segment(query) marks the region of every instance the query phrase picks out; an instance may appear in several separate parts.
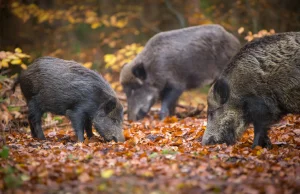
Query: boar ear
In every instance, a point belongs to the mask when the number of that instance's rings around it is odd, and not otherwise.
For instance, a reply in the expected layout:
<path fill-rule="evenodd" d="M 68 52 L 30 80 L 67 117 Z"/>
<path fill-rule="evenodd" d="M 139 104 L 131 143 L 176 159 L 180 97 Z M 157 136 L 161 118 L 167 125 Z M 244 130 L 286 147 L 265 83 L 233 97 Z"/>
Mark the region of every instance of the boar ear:
<path fill-rule="evenodd" d="M 111 99 L 105 104 L 104 109 L 106 116 L 108 114 L 116 108 L 116 100 L 115 99 Z"/>
<path fill-rule="evenodd" d="M 228 83 L 226 82 L 227 81 L 221 78 L 216 81 L 214 85 L 213 92 L 215 100 L 221 104 L 222 104 L 226 103 L 229 97 L 230 91 Z"/>
<path fill-rule="evenodd" d="M 132 72 L 134 76 L 142 80 L 145 80 L 147 76 L 144 66 L 144 64 L 142 63 L 138 63 L 140 64 L 136 64 L 132 69 Z"/>

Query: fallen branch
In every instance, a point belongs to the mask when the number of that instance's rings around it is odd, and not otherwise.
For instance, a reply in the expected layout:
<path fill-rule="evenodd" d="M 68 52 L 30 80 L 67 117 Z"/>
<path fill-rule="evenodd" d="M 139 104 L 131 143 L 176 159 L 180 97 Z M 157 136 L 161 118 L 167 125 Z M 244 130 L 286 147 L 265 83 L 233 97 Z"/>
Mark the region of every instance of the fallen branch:
<path fill-rule="evenodd" d="M 193 108 L 191 109 L 190 109 L 191 107 L 188 107 L 189 109 L 186 110 L 190 110 L 189 111 L 180 112 L 176 113 L 176 115 L 178 118 L 193 117 L 199 116 L 202 112 L 204 110 L 205 106 L 204 104 L 201 104 L 196 107 L 192 107 Z"/>
<path fill-rule="evenodd" d="M 58 123 L 58 121 L 53 121 L 52 119 L 52 121 L 44 125 L 42 125 L 42 127 L 44 130 L 49 129 L 53 127 L 56 127 Z"/>

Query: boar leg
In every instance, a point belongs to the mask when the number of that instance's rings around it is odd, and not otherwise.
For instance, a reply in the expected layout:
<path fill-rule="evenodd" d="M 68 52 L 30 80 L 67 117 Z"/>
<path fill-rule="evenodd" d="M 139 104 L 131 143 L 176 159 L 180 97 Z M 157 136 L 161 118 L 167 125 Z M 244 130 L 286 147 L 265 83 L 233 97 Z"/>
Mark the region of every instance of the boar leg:
<path fill-rule="evenodd" d="M 162 94 L 162 102 L 160 114 L 160 119 L 164 119 L 166 117 L 175 113 L 175 110 L 176 104 L 179 98 L 183 91 L 175 88 L 165 88 Z"/>
<path fill-rule="evenodd" d="M 38 107 L 35 101 L 32 98 L 32 100 L 28 102 L 28 107 L 29 113 L 28 118 L 31 131 L 32 137 L 34 138 L 43 139 L 41 140 L 45 139 L 45 137 L 42 129 L 42 125 L 41 118 L 43 113 L 42 112 Z"/>
<path fill-rule="evenodd" d="M 32 116 L 28 116 L 28 121 L 30 126 L 31 134 L 33 138 L 37 138 L 37 135 L 34 129 L 34 125 L 32 123 L 32 119 L 33 121 Z"/>
<path fill-rule="evenodd" d="M 252 97 L 248 99 L 247 100 L 247 105 L 246 110 L 247 114 L 245 114 L 249 117 L 248 120 L 253 123 L 254 127 L 254 138 L 252 148 L 256 146 L 271 148 L 271 142 L 268 136 L 268 131 L 273 120 L 275 115 L 273 115 L 269 108 L 264 101 L 264 100 L 258 97 Z"/>
<path fill-rule="evenodd" d="M 266 127 L 265 129 L 260 126 L 260 127 L 254 125 L 254 139 L 253 143 L 252 148 L 255 148 L 257 145 L 262 147 L 271 148 L 272 146 L 271 142 L 267 134 L 268 129 Z"/>
<path fill-rule="evenodd" d="M 67 115 L 71 121 L 72 125 L 73 128 L 77 136 L 79 142 L 83 142 L 84 140 L 84 133 L 85 117 L 84 113 L 83 113 L 79 110 L 68 110 L 67 113 Z"/>
<path fill-rule="evenodd" d="M 92 124 L 91 119 L 87 118 L 85 121 L 85 130 L 88 138 L 89 138 L 93 137 L 92 126 Z"/>

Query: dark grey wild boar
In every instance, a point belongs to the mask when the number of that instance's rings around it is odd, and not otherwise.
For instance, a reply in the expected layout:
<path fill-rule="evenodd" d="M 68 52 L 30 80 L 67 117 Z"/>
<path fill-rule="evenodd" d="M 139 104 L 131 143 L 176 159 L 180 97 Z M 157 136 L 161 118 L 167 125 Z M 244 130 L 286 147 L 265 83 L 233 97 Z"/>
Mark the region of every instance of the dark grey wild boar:
<path fill-rule="evenodd" d="M 84 141 L 84 128 L 89 138 L 93 136 L 92 129 L 92 122 L 98 133 L 107 141 L 124 141 L 122 129 L 123 113 L 123 109 L 114 92 L 109 85 L 100 75 L 93 71 L 86 68 L 74 61 L 69 61 L 51 57 L 41 57 L 33 62 L 26 71 L 22 72 L 20 78 L 20 84 L 22 92 L 26 99 L 29 110 L 29 114 L 28 118 L 32 135 L 34 138 L 45 139 L 41 124 L 41 118 L 44 112 L 49 112 L 60 115 L 65 115 L 70 119 L 79 141 Z"/>
<path fill-rule="evenodd" d="M 183 91 L 201 86 L 205 84 L 210 84 L 220 73 L 229 59 L 237 53 L 240 48 L 240 44 L 236 37 L 227 31 L 222 27 L 218 25 L 201 25 L 203 26 L 190 27 L 182 29 L 159 33 L 150 39 L 143 50 L 134 60 L 123 67 L 120 76 L 120 81 L 126 94 L 128 103 L 128 116 L 130 120 L 138 120 L 143 118 L 148 112 L 153 104 L 160 98 L 162 102 L 160 116 L 161 119 L 167 116 L 174 114 L 176 103 Z"/>
<path fill-rule="evenodd" d="M 249 124 L 252 123 L 254 127 L 254 137 L 253 146 L 271 147 L 271 143 L 267 133 L 272 124 L 288 113 L 300 113 L 300 32 L 291 32 L 289 33 L 283 33 L 264 37 L 253 41 L 245 45 L 231 61 L 211 88 L 208 95 L 208 123 L 202 141 L 202 145 L 222 143 L 234 144 L 239 136 L 241 136 Z"/>

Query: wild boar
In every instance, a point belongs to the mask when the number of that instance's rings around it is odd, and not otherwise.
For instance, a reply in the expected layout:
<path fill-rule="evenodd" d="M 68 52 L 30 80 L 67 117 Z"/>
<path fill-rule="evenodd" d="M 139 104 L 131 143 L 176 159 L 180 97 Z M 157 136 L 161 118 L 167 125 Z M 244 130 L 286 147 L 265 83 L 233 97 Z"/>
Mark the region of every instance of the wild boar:
<path fill-rule="evenodd" d="M 264 37 L 253 41 L 245 45 L 231 61 L 211 88 L 208 95 L 208 119 L 207 126 L 202 141 L 202 145 L 222 143 L 234 144 L 239 136 L 241 136 L 249 124 L 253 123 L 254 129 L 254 137 L 253 146 L 271 147 L 271 143 L 268 135 L 268 131 L 271 125 L 288 113 L 300 113 L 300 32 L 288 32 Z"/>
<path fill-rule="evenodd" d="M 174 113 L 177 101 L 181 94 L 186 90 L 202 86 L 205 84 L 211 84 L 214 79 L 218 76 L 233 55 L 237 53 L 240 48 L 240 44 L 237 38 L 227 31 L 220 25 L 203 25 L 159 33 L 150 39 L 145 46 L 142 52 L 138 54 L 134 60 L 124 66 L 121 71 L 120 77 L 120 81 L 126 94 L 128 103 L 128 118 L 131 120 L 138 120 L 143 118 L 148 112 L 153 104 L 160 98 L 162 102 L 160 116 L 161 119 Z"/>
<path fill-rule="evenodd" d="M 94 123 L 95 128 L 106 141 L 125 141 L 122 130 L 123 114 L 123 108 L 117 98 L 115 93 L 104 79 L 97 73 L 84 67 L 75 61 L 69 61 L 51 57 L 41 57 L 36 60 L 29 66 L 27 70 L 21 73 L 20 80 L 21 91 L 26 99 L 29 111 L 28 119 L 29 121 L 32 137 L 40 139 L 45 139 L 41 124 L 41 118 L 44 112 L 50 112 L 59 115 L 65 115 L 71 120 L 72 126 L 80 142 L 84 141 L 84 128 L 89 138 L 93 136 L 92 129 L 92 123 Z"/>

